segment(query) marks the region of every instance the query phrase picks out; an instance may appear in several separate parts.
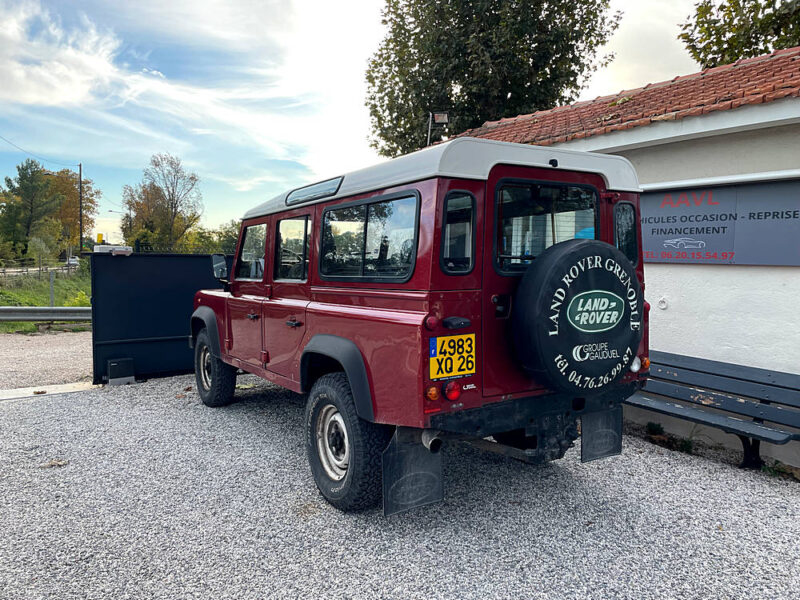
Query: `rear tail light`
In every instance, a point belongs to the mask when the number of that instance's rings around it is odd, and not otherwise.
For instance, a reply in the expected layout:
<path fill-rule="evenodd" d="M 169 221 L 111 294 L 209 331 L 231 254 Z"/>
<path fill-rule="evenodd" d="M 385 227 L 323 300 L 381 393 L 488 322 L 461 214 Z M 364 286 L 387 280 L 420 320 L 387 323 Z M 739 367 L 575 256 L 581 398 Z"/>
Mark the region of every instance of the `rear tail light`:
<path fill-rule="evenodd" d="M 455 401 L 460 397 L 461 393 L 461 389 L 458 383 L 452 381 L 445 385 L 444 392 L 448 400 Z"/>
<path fill-rule="evenodd" d="M 440 397 L 440 393 L 438 387 L 432 386 L 428 388 L 426 395 L 427 399 L 433 402 L 439 401 Z"/>
<path fill-rule="evenodd" d="M 649 369 L 651 362 L 649 358 L 647 357 L 642 357 L 641 362 L 641 368 L 646 371 L 649 370 Z"/>

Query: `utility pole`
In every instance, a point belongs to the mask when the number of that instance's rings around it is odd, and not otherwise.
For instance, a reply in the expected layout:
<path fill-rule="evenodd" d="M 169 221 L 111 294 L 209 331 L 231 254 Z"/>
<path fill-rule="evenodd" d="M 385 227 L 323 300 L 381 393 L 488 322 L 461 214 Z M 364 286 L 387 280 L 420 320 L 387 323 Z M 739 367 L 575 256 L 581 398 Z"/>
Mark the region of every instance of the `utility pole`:
<path fill-rule="evenodd" d="M 431 145 L 430 144 L 431 136 L 433 120 L 433 113 L 429 112 L 428 128 L 427 133 L 427 140 L 426 147 Z"/>
<path fill-rule="evenodd" d="M 83 197 L 82 190 L 82 163 L 79 163 L 79 230 L 79 234 L 78 255 L 80 256 L 82 250 L 83 228 L 83 220 L 82 201 Z"/>

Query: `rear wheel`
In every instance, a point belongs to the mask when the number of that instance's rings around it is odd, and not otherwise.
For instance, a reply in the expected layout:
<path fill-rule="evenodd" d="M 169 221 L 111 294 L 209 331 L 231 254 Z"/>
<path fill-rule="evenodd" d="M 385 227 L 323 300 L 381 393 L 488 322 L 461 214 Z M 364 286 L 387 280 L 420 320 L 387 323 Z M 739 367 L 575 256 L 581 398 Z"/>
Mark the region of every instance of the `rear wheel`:
<path fill-rule="evenodd" d="M 306 408 L 306 438 L 309 463 L 316 484 L 323 496 L 335 507 L 344 511 L 360 510 L 373 507 L 380 502 L 382 481 L 381 456 L 391 437 L 392 428 L 366 421 L 358 417 L 348 379 L 343 372 L 325 374 L 315 383 L 309 395 Z"/>
<path fill-rule="evenodd" d="M 207 407 L 220 407 L 230 404 L 233 400 L 236 378 L 236 369 L 213 355 L 207 331 L 204 327 L 198 334 L 195 345 L 195 372 L 197 388 L 202 401 Z"/>

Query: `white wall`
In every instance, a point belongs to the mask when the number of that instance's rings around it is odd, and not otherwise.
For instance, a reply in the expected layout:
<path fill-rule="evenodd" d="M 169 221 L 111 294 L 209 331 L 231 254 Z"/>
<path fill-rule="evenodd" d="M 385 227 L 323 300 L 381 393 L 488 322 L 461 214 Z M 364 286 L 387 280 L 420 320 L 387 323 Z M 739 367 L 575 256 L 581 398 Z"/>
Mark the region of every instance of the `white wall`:
<path fill-rule="evenodd" d="M 653 349 L 787 372 L 800 373 L 800 321 L 797 316 L 797 304 L 800 300 L 800 267 L 776 267 L 719 265 L 645 264 L 646 298 L 651 304 L 650 338 Z M 642 184 L 800 168 L 800 125 L 784 126 L 685 141 L 618 152 L 633 162 Z M 660 298 L 666 299 L 667 309 L 661 310 L 657 305 Z"/>
<path fill-rule="evenodd" d="M 633 163 L 642 184 L 709 177 L 796 169 L 800 168 L 800 125 L 788 125 L 782 127 L 763 129 L 616 152 L 613 153 L 627 158 Z M 562 144 L 564 148 L 570 144 Z"/>
<path fill-rule="evenodd" d="M 650 345 L 652 349 L 773 370 L 800 373 L 800 319 L 797 312 L 800 299 L 800 267 L 645 264 L 646 299 L 650 304 Z M 659 299 L 666 300 L 666 309 L 658 308 Z"/>
<path fill-rule="evenodd" d="M 785 372 L 800 373 L 800 267 L 663 264 L 645 264 L 646 299 L 650 302 L 650 345 L 652 349 Z M 798 169 L 800 165 L 800 125 L 781 126 L 615 152 L 629 159 L 635 166 L 641 183 L 667 182 L 709 177 Z M 697 430 L 692 423 L 626 407 L 626 418 L 642 424 L 652 421 L 660 422 L 668 432 L 686 437 L 697 436 Z M 763 445 L 761 454 L 800 467 L 800 443 L 792 442 L 784 446 Z M 742 448 L 736 437 L 712 428 L 702 428 L 700 437 L 737 449 Z M 657 302 L 663 298 L 667 308 L 660 309 Z"/>

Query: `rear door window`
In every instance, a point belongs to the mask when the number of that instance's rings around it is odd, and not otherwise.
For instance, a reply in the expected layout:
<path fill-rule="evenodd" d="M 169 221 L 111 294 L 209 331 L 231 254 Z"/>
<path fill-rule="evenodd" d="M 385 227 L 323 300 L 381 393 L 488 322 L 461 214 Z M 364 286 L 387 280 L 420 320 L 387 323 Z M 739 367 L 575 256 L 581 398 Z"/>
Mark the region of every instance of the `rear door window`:
<path fill-rule="evenodd" d="M 266 243 L 266 224 L 261 224 L 248 226 L 244 231 L 242 244 L 236 267 L 235 279 L 254 280 L 262 280 L 264 272 L 265 253 Z"/>
<path fill-rule="evenodd" d="M 502 274 L 514 274 L 525 270 L 537 256 L 556 243 L 572 239 L 596 239 L 596 191 L 591 187 L 565 184 L 501 182 L 497 195 L 496 266 Z"/>
<path fill-rule="evenodd" d="M 470 193 L 457 191 L 449 193 L 445 199 L 444 214 L 444 223 L 441 247 L 441 267 L 444 272 L 451 274 L 466 274 L 472 271 L 474 258 L 474 245 L 475 199 Z"/>

